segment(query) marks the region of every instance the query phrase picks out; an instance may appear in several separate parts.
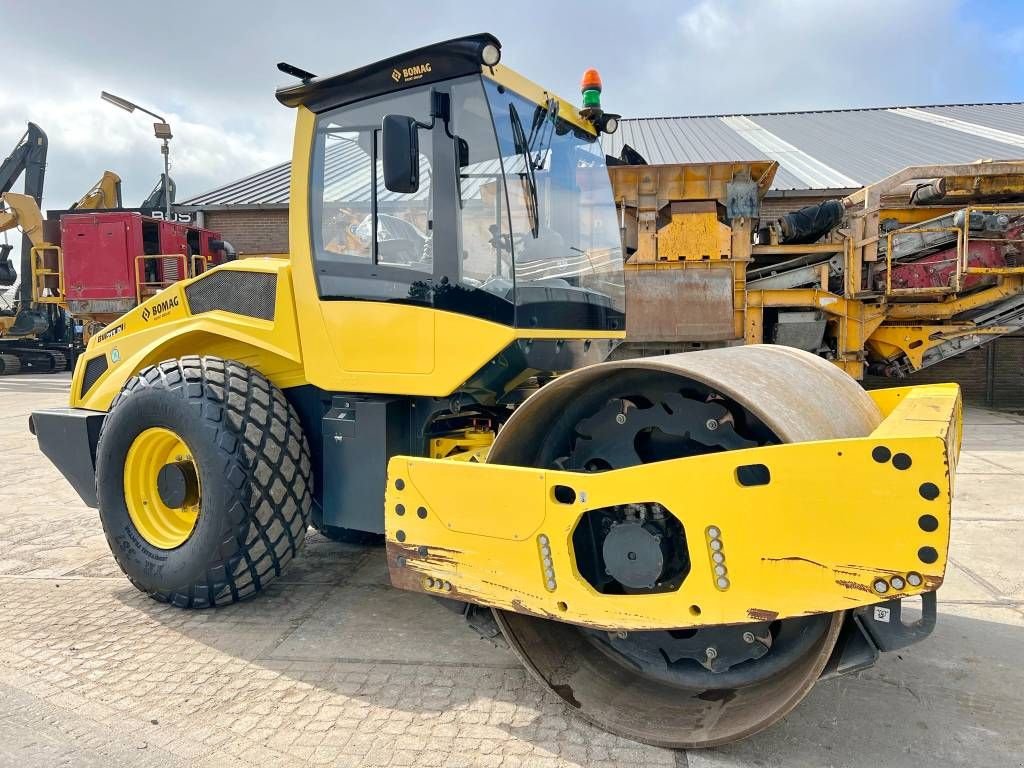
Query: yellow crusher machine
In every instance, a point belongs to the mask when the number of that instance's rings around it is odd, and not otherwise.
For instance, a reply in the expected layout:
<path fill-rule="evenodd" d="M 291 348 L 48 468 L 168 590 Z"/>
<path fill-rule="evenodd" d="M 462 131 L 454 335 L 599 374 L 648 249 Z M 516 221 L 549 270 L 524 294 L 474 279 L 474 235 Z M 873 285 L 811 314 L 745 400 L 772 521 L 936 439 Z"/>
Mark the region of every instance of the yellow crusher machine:
<path fill-rule="evenodd" d="M 761 204 L 779 166 L 770 161 L 648 165 L 628 146 L 622 153 L 632 164 L 609 167 L 627 261 L 625 273 L 628 302 L 627 340 L 612 353 L 616 359 L 736 344 L 776 343 L 803 349 L 829 359 L 858 380 L 867 374 L 901 377 L 1024 327 L 1024 160 L 908 167 L 841 200 L 827 200 L 771 220 L 760 217 Z"/>
<path fill-rule="evenodd" d="M 669 747 L 710 746 L 756 733 L 793 709 L 818 679 L 865 668 L 883 651 L 906 646 L 931 632 L 947 559 L 952 485 L 960 438 L 960 400 L 955 384 L 864 391 L 843 369 L 811 353 L 780 345 L 752 345 L 608 362 L 626 332 L 623 224 L 599 135 L 616 127 L 591 87 L 582 111 L 501 65 L 499 41 L 486 33 L 436 44 L 324 79 L 284 64 L 300 81 L 276 94 L 297 113 L 290 200 L 290 258 L 232 262 L 161 291 L 93 337 L 73 376 L 70 408 L 36 411 L 30 421 L 42 449 L 99 515 L 116 561 L 140 591 L 183 608 L 222 605 L 252 596 L 279 574 L 302 546 L 308 523 L 335 540 L 384 539 L 392 584 L 445 600 L 485 634 L 500 634 L 537 679 L 583 718 L 636 740 Z M 921 614 L 900 613 L 903 599 L 919 595 Z"/>

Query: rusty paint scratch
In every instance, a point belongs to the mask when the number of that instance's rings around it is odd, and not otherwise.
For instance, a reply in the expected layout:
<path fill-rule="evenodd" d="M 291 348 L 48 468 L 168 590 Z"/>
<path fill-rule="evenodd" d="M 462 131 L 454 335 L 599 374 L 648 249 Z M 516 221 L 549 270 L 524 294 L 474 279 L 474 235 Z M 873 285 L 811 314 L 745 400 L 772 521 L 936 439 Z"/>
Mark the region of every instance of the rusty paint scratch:
<path fill-rule="evenodd" d="M 822 568 L 828 567 L 822 563 L 800 556 L 789 556 L 787 557 L 782 557 L 778 558 L 766 557 L 762 558 L 762 561 L 771 562 L 802 561 Z"/>
<path fill-rule="evenodd" d="M 873 595 L 874 594 L 872 590 L 869 586 L 853 581 L 836 579 L 835 583 L 847 589 L 862 591 Z"/>
<path fill-rule="evenodd" d="M 748 608 L 746 614 L 752 619 L 756 621 L 763 621 L 770 622 L 775 620 L 778 616 L 779 612 L 756 608 Z"/>

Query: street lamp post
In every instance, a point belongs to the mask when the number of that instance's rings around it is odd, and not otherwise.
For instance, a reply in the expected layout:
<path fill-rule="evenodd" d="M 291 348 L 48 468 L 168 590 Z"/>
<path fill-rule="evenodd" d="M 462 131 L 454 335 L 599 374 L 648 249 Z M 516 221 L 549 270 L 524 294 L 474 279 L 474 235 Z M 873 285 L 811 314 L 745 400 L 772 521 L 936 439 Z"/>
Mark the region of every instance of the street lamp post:
<path fill-rule="evenodd" d="M 169 141 L 172 137 L 171 128 L 165 118 L 130 101 L 102 90 L 100 98 L 130 113 L 137 109 L 142 112 L 155 118 L 158 122 L 154 123 L 154 135 L 161 140 L 161 152 L 163 156 L 164 171 L 162 182 L 165 207 L 165 217 L 168 222 L 171 218 L 171 204 L 169 186 Z"/>

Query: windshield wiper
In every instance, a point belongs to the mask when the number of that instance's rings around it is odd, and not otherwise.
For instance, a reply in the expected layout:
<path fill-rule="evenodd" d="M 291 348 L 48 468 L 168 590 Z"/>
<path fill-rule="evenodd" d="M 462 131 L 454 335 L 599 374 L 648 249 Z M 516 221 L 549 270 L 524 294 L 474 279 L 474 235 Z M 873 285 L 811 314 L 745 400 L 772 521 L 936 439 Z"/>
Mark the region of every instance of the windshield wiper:
<path fill-rule="evenodd" d="M 539 235 L 539 225 L 538 196 L 531 148 L 514 104 L 509 104 L 509 112 L 516 152 L 522 157 L 526 167 L 519 175 L 526 182 L 527 190 L 527 210 L 530 221 L 531 234 L 536 239 Z"/>
<path fill-rule="evenodd" d="M 533 120 L 530 134 L 527 141 L 532 158 L 535 151 L 537 152 L 537 159 L 533 160 L 534 170 L 543 170 L 545 156 L 553 138 L 555 125 L 559 109 L 559 103 L 557 99 L 549 98 L 543 107 L 538 105 L 534 112 Z"/>

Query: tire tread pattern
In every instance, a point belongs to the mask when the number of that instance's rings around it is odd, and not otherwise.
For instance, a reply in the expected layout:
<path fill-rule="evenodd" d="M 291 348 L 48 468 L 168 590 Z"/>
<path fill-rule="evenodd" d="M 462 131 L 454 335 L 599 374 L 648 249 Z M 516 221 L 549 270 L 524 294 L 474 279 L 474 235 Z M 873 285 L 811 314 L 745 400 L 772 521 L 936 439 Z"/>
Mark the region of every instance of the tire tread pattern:
<path fill-rule="evenodd" d="M 193 408 L 223 459 L 223 467 L 208 469 L 212 473 L 221 471 L 233 488 L 233 503 L 224 513 L 223 536 L 218 555 L 208 564 L 204 578 L 176 591 L 154 591 L 132 579 L 133 585 L 160 601 L 188 609 L 229 604 L 252 597 L 275 578 L 303 547 L 312 505 L 310 452 L 298 416 L 281 391 L 260 373 L 240 363 L 211 356 L 184 356 L 145 368 L 127 382 L 111 409 L 140 389 L 158 387 L 178 393 Z"/>

